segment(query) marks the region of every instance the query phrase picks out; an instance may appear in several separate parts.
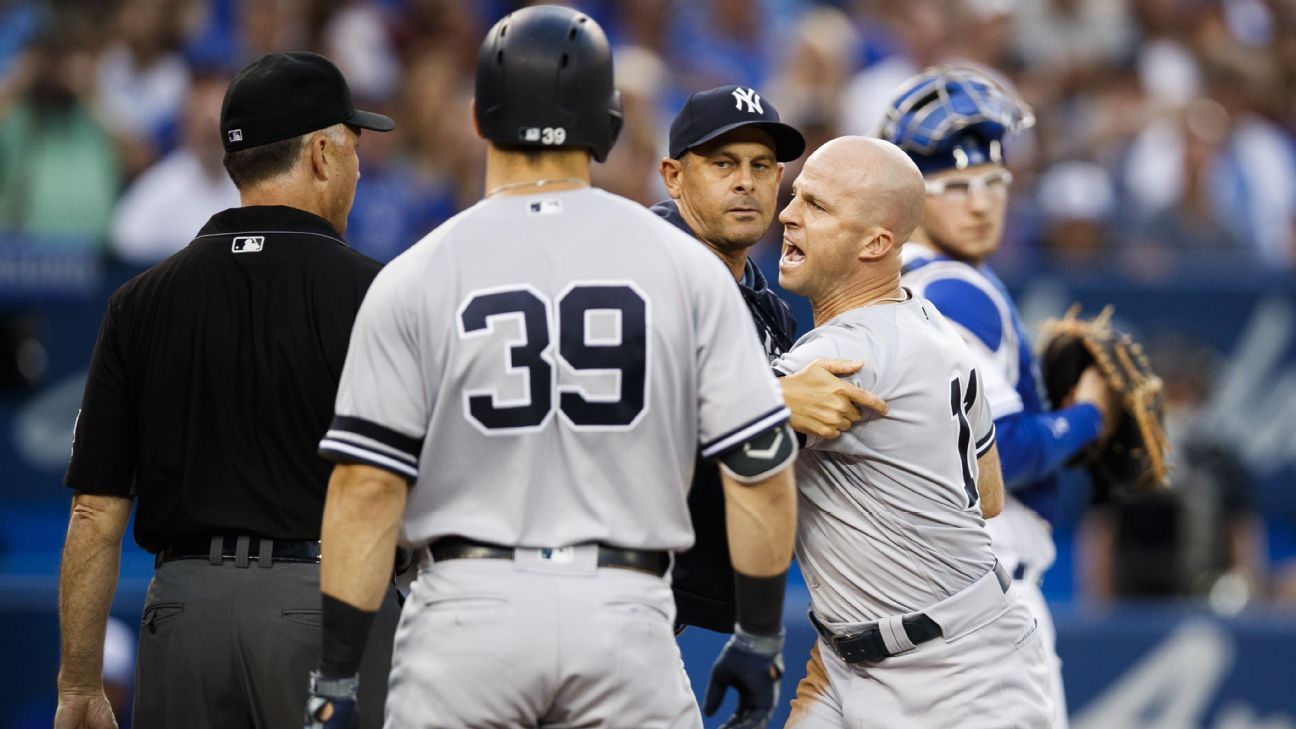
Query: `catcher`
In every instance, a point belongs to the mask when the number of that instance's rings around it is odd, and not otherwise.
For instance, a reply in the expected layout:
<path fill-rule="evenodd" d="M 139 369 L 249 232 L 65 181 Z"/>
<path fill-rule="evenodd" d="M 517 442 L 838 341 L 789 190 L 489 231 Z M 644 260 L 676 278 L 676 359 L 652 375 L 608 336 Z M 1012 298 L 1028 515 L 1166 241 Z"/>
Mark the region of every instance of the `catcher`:
<path fill-rule="evenodd" d="M 1050 382 L 1064 383 L 1049 393 L 1056 410 L 1040 395 L 1038 368 L 1018 312 L 1002 283 L 985 262 L 1000 246 L 1012 175 L 1005 165 L 1003 139 L 1033 122 L 1031 111 L 1003 86 L 978 70 L 938 66 L 905 83 L 891 102 L 880 136 L 905 150 L 923 173 L 927 188 L 923 222 L 903 249 L 903 285 L 934 303 L 959 332 L 974 353 L 995 423 L 1007 496 L 1002 514 L 987 522 L 999 561 L 1013 574 L 1015 591 L 1033 612 L 1051 657 L 1051 679 L 1055 700 L 1054 728 L 1068 726 L 1053 625 L 1039 584 L 1056 557 L 1050 527 L 1057 499 L 1057 472 L 1077 458 L 1100 452 L 1104 469 L 1123 459 L 1119 471 L 1127 474 L 1129 457 L 1107 456 L 1119 444 L 1125 454 L 1160 453 L 1163 440 L 1153 437 L 1156 448 L 1136 449 L 1133 427 L 1122 414 L 1121 392 L 1108 385 L 1122 383 L 1114 374 L 1131 353 L 1103 322 L 1090 330 L 1104 335 L 1060 341 L 1050 361 L 1070 365 L 1051 373 Z M 1136 422 L 1149 427 L 1160 420 L 1150 407 L 1159 402 L 1158 383 L 1143 366 L 1137 398 L 1147 415 Z M 1087 360 L 1081 355 L 1082 341 L 1107 354 Z M 1077 335 L 1083 326 L 1073 315 L 1065 329 Z"/>

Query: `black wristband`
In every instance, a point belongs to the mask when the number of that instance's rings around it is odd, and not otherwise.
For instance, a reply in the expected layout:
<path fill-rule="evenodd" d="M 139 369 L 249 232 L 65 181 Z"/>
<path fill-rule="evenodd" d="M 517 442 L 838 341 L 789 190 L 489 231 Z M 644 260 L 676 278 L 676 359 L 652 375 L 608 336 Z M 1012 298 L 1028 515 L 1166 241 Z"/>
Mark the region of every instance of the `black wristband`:
<path fill-rule="evenodd" d="M 350 677 L 358 673 L 364 649 L 376 612 L 365 611 L 324 593 L 321 600 L 322 640 L 320 674 L 327 679 Z"/>
<path fill-rule="evenodd" d="M 736 623 L 743 631 L 760 636 L 770 636 L 779 634 L 782 629 L 782 618 L 786 576 L 786 571 L 777 575 L 768 577 L 754 577 L 735 572 L 735 590 L 737 607 Z"/>

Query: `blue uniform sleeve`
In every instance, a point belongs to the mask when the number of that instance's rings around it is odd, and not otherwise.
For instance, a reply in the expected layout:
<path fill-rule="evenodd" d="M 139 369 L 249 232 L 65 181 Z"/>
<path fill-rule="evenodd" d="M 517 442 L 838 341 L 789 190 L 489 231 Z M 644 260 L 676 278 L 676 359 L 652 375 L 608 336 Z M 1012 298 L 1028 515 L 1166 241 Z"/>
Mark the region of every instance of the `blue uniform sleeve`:
<path fill-rule="evenodd" d="M 933 281 L 927 285 L 922 295 L 933 303 L 945 317 L 959 324 L 983 343 L 989 351 L 994 352 L 998 350 L 1003 340 L 1003 315 L 988 294 L 974 284 L 958 278 L 947 278 Z"/>
<path fill-rule="evenodd" d="M 996 435 L 1005 485 L 1011 491 L 1027 487 L 1059 470 L 1069 458 L 1098 437 L 1101 431 L 1101 416 L 1095 406 L 1086 403 L 1047 413 L 1034 413 L 1018 412 L 995 420 Z"/>

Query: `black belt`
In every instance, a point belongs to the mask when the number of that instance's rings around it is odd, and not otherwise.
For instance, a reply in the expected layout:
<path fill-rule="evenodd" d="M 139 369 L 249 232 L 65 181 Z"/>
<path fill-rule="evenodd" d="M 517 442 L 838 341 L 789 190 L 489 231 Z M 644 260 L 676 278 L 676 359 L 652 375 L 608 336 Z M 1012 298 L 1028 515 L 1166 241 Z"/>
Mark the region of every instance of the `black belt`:
<path fill-rule="evenodd" d="M 239 567 L 247 566 L 246 560 L 256 560 L 261 567 L 268 567 L 274 562 L 309 563 L 319 564 L 320 560 L 320 543 L 316 541 L 273 540 L 256 537 L 227 536 L 220 537 L 188 537 L 175 540 L 155 555 L 155 568 L 167 562 L 183 559 L 205 559 L 217 565 L 225 560 L 234 560 Z M 240 551 L 240 541 L 246 541 L 246 548 Z M 268 560 L 262 561 L 263 552 L 267 552 Z"/>
<path fill-rule="evenodd" d="M 865 663 L 875 663 L 894 655 L 888 648 L 883 639 L 879 625 L 875 623 L 868 625 L 859 632 L 844 636 L 835 635 L 819 621 L 812 610 L 808 613 L 811 621 L 817 631 L 841 659 L 848 664 Z M 942 630 L 939 625 L 925 614 L 920 613 L 902 619 L 902 626 L 911 643 L 918 645 L 942 636 Z M 1002 590 L 1006 593 L 1011 583 L 996 566 L 995 572 Z"/>
<path fill-rule="evenodd" d="M 642 571 L 661 577 L 665 575 L 670 566 L 670 554 L 664 551 L 636 550 L 611 547 L 599 544 L 596 564 L 600 567 L 609 567 Z M 514 559 L 514 547 L 479 542 L 459 537 L 446 537 L 429 544 L 427 550 L 434 562 L 456 559 Z"/>
<path fill-rule="evenodd" d="M 811 622 L 819 633 L 841 659 L 848 664 L 865 663 L 875 663 L 894 655 L 887 647 L 877 624 L 868 625 L 863 631 L 846 636 L 838 636 L 829 631 L 817 618 L 812 611 L 809 612 Z M 941 627 L 923 613 L 902 619 L 903 628 L 911 643 L 917 645 L 942 636 Z"/>

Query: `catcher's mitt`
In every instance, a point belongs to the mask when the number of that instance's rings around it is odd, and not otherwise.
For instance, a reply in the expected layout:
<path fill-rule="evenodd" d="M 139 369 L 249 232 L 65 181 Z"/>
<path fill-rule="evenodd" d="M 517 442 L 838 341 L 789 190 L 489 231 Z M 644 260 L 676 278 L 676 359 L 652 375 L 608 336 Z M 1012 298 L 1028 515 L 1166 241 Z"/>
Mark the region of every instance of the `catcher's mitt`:
<path fill-rule="evenodd" d="M 1162 380 L 1152 372 L 1149 362 L 1141 347 L 1129 334 L 1113 330 L 1110 323 L 1113 308 L 1109 305 L 1095 318 L 1086 321 L 1079 318 L 1079 305 L 1074 305 L 1063 318 L 1045 321 L 1041 329 L 1041 366 L 1047 394 L 1052 403 L 1059 403 L 1070 393 L 1088 366 L 1095 365 L 1113 390 L 1120 395 L 1123 411 L 1111 439 L 1091 445 L 1081 456 L 1095 477 L 1111 486 L 1128 491 L 1146 491 L 1168 486 L 1168 445 L 1163 426 L 1164 400 Z"/>

